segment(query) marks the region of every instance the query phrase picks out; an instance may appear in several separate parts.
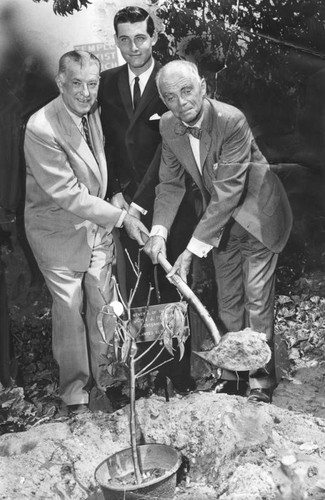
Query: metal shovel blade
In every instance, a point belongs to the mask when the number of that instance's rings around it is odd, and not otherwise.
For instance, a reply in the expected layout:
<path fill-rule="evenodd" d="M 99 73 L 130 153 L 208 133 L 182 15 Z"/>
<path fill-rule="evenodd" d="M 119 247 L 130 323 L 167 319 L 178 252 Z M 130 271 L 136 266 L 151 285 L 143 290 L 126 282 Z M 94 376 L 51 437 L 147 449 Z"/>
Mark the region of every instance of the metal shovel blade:
<path fill-rule="evenodd" d="M 222 368 L 233 371 L 243 371 L 252 370 L 264 367 L 271 358 L 271 351 L 266 341 L 266 337 L 264 333 L 255 332 L 249 328 L 238 332 L 229 332 L 221 337 L 218 329 L 212 318 L 205 307 L 191 289 L 176 273 L 170 280 L 177 288 L 188 302 L 193 306 L 208 329 L 215 345 L 211 350 L 205 351 L 192 351 L 198 356 L 215 367 Z M 161 253 L 158 256 L 158 262 L 167 273 L 171 270 L 172 266 Z"/>

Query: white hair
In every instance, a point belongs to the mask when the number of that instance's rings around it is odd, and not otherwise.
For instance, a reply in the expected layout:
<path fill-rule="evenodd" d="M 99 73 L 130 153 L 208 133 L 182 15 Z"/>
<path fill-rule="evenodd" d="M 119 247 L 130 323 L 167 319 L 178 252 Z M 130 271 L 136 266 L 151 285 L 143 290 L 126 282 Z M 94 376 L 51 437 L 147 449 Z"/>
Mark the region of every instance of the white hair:
<path fill-rule="evenodd" d="M 168 63 L 161 68 L 158 72 L 156 76 L 156 83 L 158 91 L 162 98 L 160 87 L 162 78 L 169 72 L 173 72 L 183 68 L 187 70 L 194 75 L 198 82 L 200 82 L 201 78 L 196 64 L 189 61 L 181 60 L 173 60 Z"/>

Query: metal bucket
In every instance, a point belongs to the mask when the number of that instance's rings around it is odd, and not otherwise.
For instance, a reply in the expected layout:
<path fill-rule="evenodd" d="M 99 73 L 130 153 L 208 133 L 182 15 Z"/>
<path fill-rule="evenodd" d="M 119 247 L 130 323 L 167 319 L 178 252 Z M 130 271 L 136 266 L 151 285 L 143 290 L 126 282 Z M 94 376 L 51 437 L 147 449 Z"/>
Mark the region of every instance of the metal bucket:
<path fill-rule="evenodd" d="M 164 473 L 161 476 L 140 484 L 124 485 L 118 482 L 114 482 L 114 478 L 120 478 L 129 474 L 134 471 L 131 448 L 122 450 L 109 457 L 98 466 L 95 471 L 95 478 L 102 490 L 105 500 L 148 500 L 173 499 L 175 494 L 176 482 L 176 474 L 181 462 L 181 457 L 179 452 L 170 446 L 162 444 L 146 444 L 137 447 L 139 456 L 140 468 L 144 470 L 155 468 L 163 469 Z"/>

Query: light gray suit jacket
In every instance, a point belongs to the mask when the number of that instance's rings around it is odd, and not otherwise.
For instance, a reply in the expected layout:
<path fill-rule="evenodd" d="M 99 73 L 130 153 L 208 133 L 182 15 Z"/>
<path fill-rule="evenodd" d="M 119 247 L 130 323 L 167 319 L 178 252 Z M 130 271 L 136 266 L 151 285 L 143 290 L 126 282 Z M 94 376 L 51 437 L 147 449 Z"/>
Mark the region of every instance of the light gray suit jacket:
<path fill-rule="evenodd" d="M 61 95 L 34 114 L 27 123 L 24 147 L 26 163 L 26 189 L 25 218 L 26 234 L 39 265 L 44 268 L 53 268 L 85 271 L 89 265 L 96 232 L 99 225 L 111 232 L 120 216 L 121 210 L 114 207 L 103 199 L 107 188 L 107 170 L 103 144 L 103 138 L 98 111 L 89 114 L 89 125 L 91 129 L 96 160 L 81 133 L 65 107 Z"/>
<path fill-rule="evenodd" d="M 287 242 L 292 224 L 292 213 L 285 191 L 276 174 L 272 173 L 266 160 L 258 148 L 245 118 L 241 111 L 230 105 L 205 98 L 204 103 L 204 117 L 202 125 L 202 137 L 200 141 L 200 154 L 202 174 L 198 170 L 188 138 L 180 121 L 170 111 L 162 116 L 160 123 L 160 130 L 163 138 L 162 157 L 160 167 L 160 183 L 157 187 L 153 221 L 153 225 L 164 225 L 169 231 L 185 192 L 185 170 L 189 173 L 202 194 L 203 214 L 193 234 L 195 238 L 218 248 L 225 225 L 232 217 L 270 250 L 276 253 L 280 252 Z"/>

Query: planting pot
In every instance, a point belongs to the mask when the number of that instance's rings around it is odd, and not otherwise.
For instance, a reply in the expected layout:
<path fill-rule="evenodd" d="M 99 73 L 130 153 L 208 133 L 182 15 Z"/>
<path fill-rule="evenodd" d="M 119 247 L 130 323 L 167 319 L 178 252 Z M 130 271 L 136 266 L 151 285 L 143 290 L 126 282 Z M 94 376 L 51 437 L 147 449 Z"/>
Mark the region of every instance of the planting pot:
<path fill-rule="evenodd" d="M 161 475 L 140 484 L 123 484 L 114 480 L 132 473 L 134 469 L 133 464 L 131 448 L 122 450 L 109 457 L 98 466 L 95 471 L 95 478 L 102 490 L 105 500 L 138 500 L 171 499 L 174 497 L 176 484 L 176 474 L 181 462 L 180 453 L 172 447 L 164 444 L 146 444 L 137 447 L 140 467 L 142 471 L 153 469 L 162 469 Z"/>

